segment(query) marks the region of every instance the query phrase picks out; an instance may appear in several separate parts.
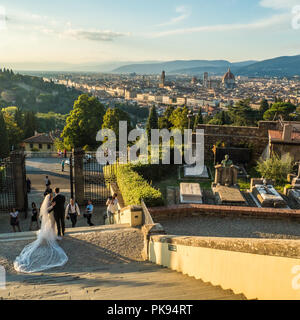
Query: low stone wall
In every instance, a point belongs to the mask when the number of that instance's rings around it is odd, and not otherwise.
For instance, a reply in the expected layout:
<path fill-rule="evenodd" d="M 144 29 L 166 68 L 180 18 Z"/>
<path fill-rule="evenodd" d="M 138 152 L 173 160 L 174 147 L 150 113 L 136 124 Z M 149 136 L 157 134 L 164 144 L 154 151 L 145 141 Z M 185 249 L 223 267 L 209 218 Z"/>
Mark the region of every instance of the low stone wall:
<path fill-rule="evenodd" d="M 237 294 L 244 294 L 248 299 L 287 300 L 300 300 L 300 294 L 299 274 L 300 266 L 300 253 L 298 241 L 282 240 L 231 239 L 224 238 L 214 238 L 184 237 L 164 235 L 154 235 L 150 237 L 149 248 L 149 260 L 154 263 L 161 265 L 204 281 L 209 282 L 216 286 L 220 286 L 225 290 L 230 289 Z"/>
<path fill-rule="evenodd" d="M 141 206 L 129 206 L 125 207 L 125 205 L 124 201 L 117 184 L 113 183 L 115 184 L 111 184 L 111 194 L 113 195 L 116 193 L 118 196 L 118 210 L 113 216 L 114 224 L 127 224 L 131 226 L 129 227 L 135 227 L 144 225 L 143 224 L 143 210 Z M 109 222 L 108 217 L 104 223 L 109 224 Z"/>
<path fill-rule="evenodd" d="M 186 236 L 166 235 L 160 234 L 160 235 L 151 235 L 151 241 L 164 243 L 177 246 L 178 245 L 197 247 L 222 250 L 255 254 L 289 258 L 300 259 L 300 244 L 299 240 L 264 239 L 229 238 L 211 237 L 198 237 Z"/>
<path fill-rule="evenodd" d="M 153 219 L 156 223 L 166 220 L 175 218 L 188 217 L 198 215 L 204 215 L 223 216 L 242 217 L 242 216 L 258 218 L 273 218 L 284 219 L 288 218 L 295 219 L 300 219 L 300 210 L 279 209 L 271 208 L 262 208 L 244 207 L 213 205 L 188 204 L 186 205 L 178 205 L 165 207 L 149 208 L 149 212 L 150 212 Z"/>

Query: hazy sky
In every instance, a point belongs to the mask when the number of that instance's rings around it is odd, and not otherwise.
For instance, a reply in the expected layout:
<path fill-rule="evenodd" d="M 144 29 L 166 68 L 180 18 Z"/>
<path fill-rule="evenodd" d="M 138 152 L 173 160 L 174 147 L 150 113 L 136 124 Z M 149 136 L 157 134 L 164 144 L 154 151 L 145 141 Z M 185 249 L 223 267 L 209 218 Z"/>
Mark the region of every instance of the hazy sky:
<path fill-rule="evenodd" d="M 0 0 L 0 17 L 4 7 L 6 15 L 6 28 L 3 28 L 3 19 L 0 18 L 0 63 L 15 62 L 90 63 L 108 61 L 131 61 L 185 59 L 226 59 L 232 61 L 255 59 L 259 60 L 282 55 L 294 55 L 300 53 L 300 30 L 292 29 L 293 7 L 300 4 L 300 0 L 150 0 L 79 0 Z"/>

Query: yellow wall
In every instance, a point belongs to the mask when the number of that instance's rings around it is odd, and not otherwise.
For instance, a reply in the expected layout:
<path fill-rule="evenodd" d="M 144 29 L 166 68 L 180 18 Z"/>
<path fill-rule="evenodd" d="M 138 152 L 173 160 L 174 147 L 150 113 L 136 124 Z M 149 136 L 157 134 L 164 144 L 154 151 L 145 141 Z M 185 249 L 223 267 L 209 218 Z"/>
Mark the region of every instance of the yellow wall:
<path fill-rule="evenodd" d="M 216 286 L 220 285 L 224 290 L 231 289 L 236 294 L 242 293 L 249 299 L 275 300 L 279 299 L 286 300 L 296 300 L 300 299 L 300 259 L 296 259 L 229 251 L 198 247 L 179 245 L 174 245 L 178 252 L 169 251 L 168 243 L 154 242 L 150 241 L 149 248 L 149 260 L 154 263 L 167 267 L 204 281 L 209 282 Z"/>
<path fill-rule="evenodd" d="M 48 149 L 48 144 L 42 144 L 42 149 L 39 149 L 39 144 L 34 143 L 32 148 L 31 148 L 29 143 L 25 143 L 25 151 L 26 151 L 30 152 L 34 147 L 34 149 L 38 149 L 41 152 L 54 152 L 55 150 L 54 151 L 54 146 L 52 143 L 51 148 L 52 149 Z"/>

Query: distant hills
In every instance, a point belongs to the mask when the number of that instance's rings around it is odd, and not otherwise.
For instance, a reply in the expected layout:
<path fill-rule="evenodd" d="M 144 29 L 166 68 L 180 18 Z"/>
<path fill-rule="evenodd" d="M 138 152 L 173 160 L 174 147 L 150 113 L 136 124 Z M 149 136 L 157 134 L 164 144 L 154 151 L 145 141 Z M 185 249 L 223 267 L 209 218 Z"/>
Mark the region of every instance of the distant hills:
<path fill-rule="evenodd" d="M 223 75 L 229 67 L 235 75 L 255 77 L 287 77 L 300 76 L 300 55 L 295 56 L 285 56 L 259 61 L 252 60 L 233 63 L 225 60 L 186 60 L 164 61 L 145 61 L 133 62 L 119 61 L 79 64 L 57 63 L 20 63 L 8 64 L 2 63 L 7 67 L 16 70 L 23 74 L 40 75 L 44 72 L 61 72 L 102 73 L 127 74 L 134 73 L 141 75 L 145 74 L 159 74 L 164 70 L 169 74 L 184 74 L 192 76 L 202 76 L 205 71 L 212 75 Z"/>
<path fill-rule="evenodd" d="M 164 70 L 170 74 L 192 74 L 196 75 L 204 72 L 208 72 L 217 75 L 221 73 L 225 73 L 229 67 L 233 69 L 237 69 L 241 67 L 249 65 L 257 61 L 248 61 L 236 63 L 231 63 L 225 60 L 177 60 L 173 61 L 159 63 L 137 64 L 133 64 L 122 66 L 112 71 L 114 73 L 121 73 L 153 74 L 159 74 Z"/>
<path fill-rule="evenodd" d="M 296 76 L 300 76 L 300 55 L 295 56 L 284 56 L 266 60 L 259 62 L 254 63 L 237 70 L 238 75 L 252 76 L 265 77 L 263 76 L 272 77 L 284 77 L 286 76 L 291 77 Z"/>
<path fill-rule="evenodd" d="M 122 74 L 134 73 L 141 74 L 159 74 L 164 70 L 169 74 L 173 74 L 202 75 L 205 71 L 213 75 L 223 75 L 227 70 L 230 67 L 233 73 L 237 75 L 256 77 L 254 76 L 265 77 L 287 77 L 300 76 L 300 55 L 295 56 L 287 56 L 270 59 L 258 62 L 259 61 L 245 61 L 234 63 L 224 60 L 180 60 L 158 63 L 142 63 L 125 65 L 115 69 L 111 72 Z"/>

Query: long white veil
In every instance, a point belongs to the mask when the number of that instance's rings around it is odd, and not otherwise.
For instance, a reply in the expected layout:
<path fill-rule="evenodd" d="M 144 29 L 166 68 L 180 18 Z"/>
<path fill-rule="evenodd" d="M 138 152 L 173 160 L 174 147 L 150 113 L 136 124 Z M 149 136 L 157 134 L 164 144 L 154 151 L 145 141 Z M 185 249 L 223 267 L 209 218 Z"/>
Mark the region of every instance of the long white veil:
<path fill-rule="evenodd" d="M 48 215 L 48 209 L 50 205 L 50 195 L 46 195 L 48 196 L 45 198 L 40 211 L 41 223 L 41 229 L 38 234 L 37 240 L 25 247 L 21 253 L 16 259 L 14 263 L 14 267 L 16 271 L 26 273 L 31 273 L 38 272 L 52 268 L 62 266 L 69 260 L 63 249 L 58 245 L 56 241 L 55 224 L 54 219 L 52 213 Z"/>

